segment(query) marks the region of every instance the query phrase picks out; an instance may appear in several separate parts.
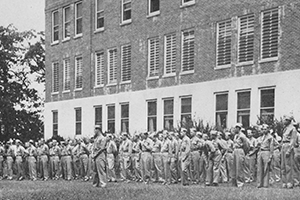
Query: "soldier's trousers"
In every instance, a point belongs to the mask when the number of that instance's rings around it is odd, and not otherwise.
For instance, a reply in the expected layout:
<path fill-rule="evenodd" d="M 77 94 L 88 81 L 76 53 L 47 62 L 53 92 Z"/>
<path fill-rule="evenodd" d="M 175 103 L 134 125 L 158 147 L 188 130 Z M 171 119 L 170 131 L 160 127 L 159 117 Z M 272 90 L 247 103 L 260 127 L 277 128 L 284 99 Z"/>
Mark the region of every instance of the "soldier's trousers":
<path fill-rule="evenodd" d="M 94 166 L 95 172 L 94 181 L 93 179 L 93 184 L 97 186 L 105 185 L 107 183 L 106 168 L 106 159 L 104 155 L 102 155 L 103 153 L 99 155 L 95 158 Z"/>
<path fill-rule="evenodd" d="M 107 176 L 108 180 L 114 181 L 116 180 L 115 167 L 115 161 L 114 154 L 107 154 Z"/>
<path fill-rule="evenodd" d="M 189 154 L 186 158 L 185 157 L 183 161 L 181 158 L 180 162 L 181 164 L 180 163 L 181 167 L 181 181 L 182 185 L 184 185 L 188 183 L 189 172 L 189 168 L 191 161 L 190 155 Z"/>
<path fill-rule="evenodd" d="M 287 152 L 290 148 L 289 143 L 283 143 L 282 149 L 281 152 L 281 168 L 282 182 L 285 184 L 289 184 L 293 185 L 293 171 L 294 157 L 294 153 L 295 152 L 291 151 L 288 157 L 286 154 Z"/>
<path fill-rule="evenodd" d="M 175 154 L 173 154 L 172 156 L 171 154 L 170 163 L 170 171 L 171 181 L 173 182 L 177 182 L 178 180 L 178 173 L 177 169 L 178 171 L 177 162 L 177 158 Z"/>
<path fill-rule="evenodd" d="M 48 160 L 48 156 L 46 155 L 42 155 L 40 158 L 40 163 L 41 161 L 40 166 L 41 174 L 43 178 L 49 178 L 49 171 Z"/>
<path fill-rule="evenodd" d="M 274 150 L 273 154 L 273 158 L 271 164 L 272 169 L 271 176 L 277 181 L 279 181 L 281 176 L 281 171 L 280 173 L 281 167 L 280 160 L 281 155 L 279 149 L 275 149 L 277 150 Z"/>
<path fill-rule="evenodd" d="M 71 172 L 73 172 L 73 176 L 76 178 L 78 178 L 80 174 L 80 161 L 78 157 L 74 156 L 72 160 L 73 167 L 73 171 Z"/>
<path fill-rule="evenodd" d="M 164 171 L 163 167 L 163 163 L 161 155 L 161 153 L 152 153 L 153 159 L 153 172 L 154 178 L 156 181 L 164 179 L 163 178 Z"/>
<path fill-rule="evenodd" d="M 84 154 L 80 155 L 79 159 L 80 163 L 81 175 L 83 177 L 87 177 L 88 163 L 88 156 L 87 154 Z"/>
<path fill-rule="evenodd" d="M 171 158 L 169 154 L 170 153 L 164 152 L 166 153 L 161 153 L 163 165 L 163 177 L 166 182 L 171 183 L 172 179 L 171 181 L 170 170 L 170 162 Z"/>
<path fill-rule="evenodd" d="M 87 173 L 88 177 L 91 177 L 94 170 L 93 167 L 94 169 L 94 160 L 92 159 L 92 155 L 90 154 L 88 158 L 88 172 Z"/>
<path fill-rule="evenodd" d="M 218 183 L 220 178 L 220 166 L 222 157 L 222 153 L 221 155 L 220 151 L 216 151 L 211 159 L 208 160 L 208 166 L 206 180 L 206 184 L 210 185 L 210 184 L 214 183 Z"/>
<path fill-rule="evenodd" d="M 51 178 L 58 178 L 59 176 L 59 157 L 57 156 L 51 156 L 50 159 L 50 166 L 51 174 Z"/>
<path fill-rule="evenodd" d="M 0 177 L 3 177 L 4 173 L 3 174 L 4 170 L 4 160 L 3 156 L 0 156 Z"/>
<path fill-rule="evenodd" d="M 200 178 L 200 183 L 201 181 L 205 182 L 207 174 L 208 164 L 208 159 L 206 155 L 204 155 L 206 154 L 202 152 L 201 156 L 200 157 L 200 176 L 199 174 Z"/>
<path fill-rule="evenodd" d="M 70 155 L 66 155 L 68 156 L 64 156 L 61 158 L 61 162 L 62 170 L 63 178 L 67 180 L 71 180 L 72 176 L 72 169 L 71 164 L 72 160 Z"/>
<path fill-rule="evenodd" d="M 257 178 L 258 186 L 261 187 L 269 187 L 269 182 L 270 174 L 269 176 L 270 167 L 268 163 L 268 162 L 270 158 L 270 151 L 261 151 L 258 153 L 257 162 Z"/>
<path fill-rule="evenodd" d="M 122 174 L 123 174 L 125 179 L 128 180 L 132 179 L 132 175 L 130 169 L 131 171 L 130 167 L 131 169 L 131 155 L 129 153 L 125 152 L 124 152 L 122 156 L 123 165 L 122 170 Z"/>
<path fill-rule="evenodd" d="M 16 160 L 17 174 L 17 178 L 23 177 L 24 175 L 23 160 L 21 156 L 16 156 Z"/>
<path fill-rule="evenodd" d="M 233 160 L 233 153 L 231 153 L 227 152 L 225 156 L 226 164 L 226 169 L 228 180 L 228 181 L 232 178 L 232 174 Z"/>
<path fill-rule="evenodd" d="M 233 156 L 233 163 L 232 174 L 232 178 L 233 184 L 239 187 L 242 187 L 244 183 L 244 173 L 245 161 L 245 157 L 244 150 L 241 148 L 236 148 L 238 149 L 234 149 Z"/>
<path fill-rule="evenodd" d="M 191 173 L 191 180 L 197 182 L 201 181 L 200 180 L 200 153 L 197 149 L 197 151 L 193 151 L 190 153 L 191 159 L 190 169 Z"/>
<path fill-rule="evenodd" d="M 226 161 L 225 156 L 223 159 L 223 155 L 220 162 L 220 175 L 221 181 L 226 183 L 227 181 L 228 183 L 228 177 L 226 165 Z"/>
<path fill-rule="evenodd" d="M 8 178 L 12 178 L 13 176 L 13 158 L 11 156 L 7 156 L 6 160 L 7 166 L 7 176 Z"/>
<path fill-rule="evenodd" d="M 133 153 L 132 156 L 132 162 L 134 174 L 134 178 L 138 180 L 140 180 L 142 178 L 141 173 L 140 157 L 140 154 L 138 153 Z"/>
<path fill-rule="evenodd" d="M 142 177 L 143 181 L 147 181 L 150 180 L 151 175 L 152 157 L 151 153 L 149 152 L 142 152 L 141 155 L 141 169 Z"/>
<path fill-rule="evenodd" d="M 36 163 L 36 158 L 33 156 L 29 156 L 28 159 L 28 166 L 30 180 L 31 178 L 32 180 L 37 178 Z"/>
<path fill-rule="evenodd" d="M 41 169 L 41 156 L 37 156 L 36 163 L 37 168 L 36 166 L 37 169 L 37 178 L 41 178 L 42 174 Z"/>

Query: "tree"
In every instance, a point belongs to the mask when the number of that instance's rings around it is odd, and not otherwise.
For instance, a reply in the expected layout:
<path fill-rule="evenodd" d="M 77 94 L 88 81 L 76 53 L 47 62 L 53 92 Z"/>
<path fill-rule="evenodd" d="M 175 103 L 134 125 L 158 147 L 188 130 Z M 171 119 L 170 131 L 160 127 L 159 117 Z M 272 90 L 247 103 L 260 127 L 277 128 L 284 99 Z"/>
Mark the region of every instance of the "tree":
<path fill-rule="evenodd" d="M 42 40 L 32 45 L 28 42 L 30 38 L 32 39 L 35 34 L 34 30 L 21 33 L 17 31 L 12 25 L 5 27 L 0 26 L 0 125 L 1 129 L 0 136 L 0 141 L 8 140 L 10 138 L 18 138 L 22 140 L 34 139 L 35 140 L 43 136 L 43 123 L 41 119 L 41 113 L 43 102 L 36 89 L 31 87 L 32 80 L 30 80 L 30 75 L 38 74 L 36 81 L 44 82 L 44 75 L 43 73 L 45 69 L 44 62 L 45 57 L 44 50 L 42 47 Z"/>

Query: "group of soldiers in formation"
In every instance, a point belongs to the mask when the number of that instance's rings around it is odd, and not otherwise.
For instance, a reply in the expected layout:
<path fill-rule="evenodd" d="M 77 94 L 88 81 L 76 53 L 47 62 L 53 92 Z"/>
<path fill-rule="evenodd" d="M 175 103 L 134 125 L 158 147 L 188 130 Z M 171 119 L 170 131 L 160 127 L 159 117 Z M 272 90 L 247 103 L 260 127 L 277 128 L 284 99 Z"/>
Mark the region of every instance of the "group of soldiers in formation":
<path fill-rule="evenodd" d="M 242 187 L 245 183 L 256 182 L 258 188 L 267 187 L 274 182 L 282 182 L 282 188 L 292 188 L 298 185 L 300 180 L 300 136 L 291 116 L 284 116 L 284 128 L 282 138 L 266 124 L 261 125 L 258 132 L 259 136 L 255 138 L 253 129 L 244 129 L 242 124 L 237 123 L 231 132 L 210 131 L 209 134 L 199 132 L 193 128 L 189 129 L 181 128 L 179 132 L 167 131 L 156 133 L 142 133 L 131 136 L 127 133 L 122 133 L 118 138 L 114 134 L 102 133 L 100 125 L 95 126 L 94 136 L 90 139 L 59 141 L 53 140 L 47 145 L 43 139 L 35 143 L 31 140 L 24 145 L 20 140 L 10 141 L 0 145 L 0 173 L 1 179 L 13 179 L 22 180 L 27 177 L 34 181 L 38 179 L 45 181 L 49 179 L 56 180 L 62 178 L 66 180 L 82 179 L 86 182 L 93 177 L 93 187 L 105 187 L 108 182 L 142 182 L 146 184 L 154 182 L 166 185 L 179 183 L 183 185 L 198 184 L 203 184 L 207 186 L 217 186 L 221 183 L 231 183 L 237 187 Z"/>

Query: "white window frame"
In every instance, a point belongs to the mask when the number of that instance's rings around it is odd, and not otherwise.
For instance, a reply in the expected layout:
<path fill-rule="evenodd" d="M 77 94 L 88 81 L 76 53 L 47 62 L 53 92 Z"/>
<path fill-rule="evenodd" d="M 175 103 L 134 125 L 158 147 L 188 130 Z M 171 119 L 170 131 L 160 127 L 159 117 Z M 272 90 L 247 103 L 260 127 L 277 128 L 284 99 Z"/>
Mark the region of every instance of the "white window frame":
<path fill-rule="evenodd" d="M 231 55 L 230 58 L 230 62 L 229 64 L 219 65 L 218 64 L 218 51 L 219 35 L 219 27 L 220 23 L 227 21 L 230 21 L 231 27 L 230 32 L 231 30 L 231 38 L 232 38 L 232 19 L 230 19 L 232 18 L 221 21 L 217 22 L 216 35 L 216 65 L 215 69 L 221 69 L 230 67 L 232 62 L 231 61 Z M 232 39 L 231 40 L 231 51 L 230 56 L 232 53 L 232 41 L 233 43 Z"/>
<path fill-rule="evenodd" d="M 51 37 L 52 44 L 51 42 L 52 45 L 55 44 L 59 43 L 59 23 L 55 26 L 54 25 L 54 14 L 58 13 L 56 14 L 58 14 L 58 22 L 59 20 L 59 11 L 57 10 L 53 11 L 52 10 L 51 17 L 52 15 L 51 24 L 51 31 L 52 31 L 51 35 L 52 39 Z M 56 40 L 54 40 L 55 27 L 57 27 L 58 27 L 58 39 Z"/>
<path fill-rule="evenodd" d="M 95 53 L 95 87 L 103 87 L 104 83 L 104 72 L 105 64 L 104 60 L 105 56 L 103 51 L 100 51 Z M 98 74 L 98 59 L 97 61 L 98 57 L 97 59 L 98 54 L 102 55 L 103 56 L 102 61 L 102 66 L 99 66 L 100 68 L 100 74 Z M 98 80 L 97 82 L 98 76 L 100 76 L 100 82 L 98 85 Z"/>
<path fill-rule="evenodd" d="M 52 65 L 52 94 L 58 94 L 59 92 L 59 62 L 53 62 Z M 54 73 L 56 65 L 57 65 L 58 69 L 57 70 L 57 91 L 55 91 L 56 88 L 55 87 L 56 85 L 55 80 L 56 82 L 55 78 Z"/>
<path fill-rule="evenodd" d="M 195 4 L 195 0 L 192 0 L 188 2 L 184 2 L 184 0 L 181 0 L 181 7 L 183 7 L 190 6 Z"/>
<path fill-rule="evenodd" d="M 120 128 L 122 132 L 125 131 L 121 129 L 123 128 L 122 125 L 123 121 L 128 122 L 128 130 L 129 132 L 129 127 L 130 123 L 129 125 L 130 113 L 130 106 L 129 102 L 125 102 L 127 103 L 120 103 L 120 124 L 121 124 Z M 128 106 L 128 117 L 123 117 L 122 114 L 123 114 L 122 111 L 122 107 L 124 106 Z M 125 132 L 127 132 L 126 130 Z"/>
<path fill-rule="evenodd" d="M 226 123 L 225 125 L 227 129 L 228 125 L 228 121 L 229 105 L 229 92 L 227 91 L 225 92 L 221 92 L 215 93 L 214 101 L 216 102 L 214 103 L 215 109 L 214 107 L 215 112 L 214 114 L 215 122 L 216 126 L 218 126 L 217 121 L 217 114 L 220 113 L 225 113 L 226 111 Z M 227 110 L 217 110 L 217 96 L 220 95 L 224 95 L 226 94 L 227 96 Z"/>
<path fill-rule="evenodd" d="M 151 118 L 155 118 L 155 125 L 156 123 L 155 127 L 152 128 L 156 129 L 152 131 L 157 131 L 158 127 L 157 124 L 158 126 L 157 121 L 158 123 L 158 104 L 157 99 L 151 99 L 153 100 L 148 100 L 146 101 L 147 105 L 146 104 L 147 108 L 147 130 L 150 131 L 149 123 L 149 119 Z M 153 103 L 154 101 L 156 105 L 156 111 L 155 109 L 156 114 L 154 115 L 149 115 L 149 103 Z"/>
<path fill-rule="evenodd" d="M 103 31 L 105 26 L 105 24 L 103 24 L 103 27 L 98 28 L 97 26 L 98 16 L 98 12 L 99 14 L 103 13 L 103 19 L 104 17 L 104 7 L 103 9 L 98 11 L 97 9 L 98 5 L 97 0 L 95 0 L 95 30 L 96 32 L 101 31 Z M 106 0 L 103 0 L 103 5 L 104 3 L 104 1 Z"/>
<path fill-rule="evenodd" d="M 274 8 L 273 8 L 261 11 L 260 20 L 261 28 L 260 35 L 261 33 L 260 40 L 260 58 L 259 62 L 266 62 L 271 61 L 278 60 L 279 56 L 279 50 L 280 36 L 281 32 L 280 34 L 281 25 L 280 27 L 281 21 L 281 11 L 280 7 L 276 7 Z M 263 35 L 263 17 L 265 12 L 273 10 L 277 10 L 276 9 L 278 10 L 278 40 L 278 44 L 277 55 L 276 57 L 264 58 L 262 57 L 263 41 L 262 39 Z"/>
<path fill-rule="evenodd" d="M 71 59 L 67 58 L 63 60 L 63 91 L 65 92 L 69 92 L 70 90 L 70 60 Z M 69 82 L 68 85 L 69 83 L 69 88 L 66 89 L 66 84 L 67 80 Z M 66 68 L 67 66 L 68 68 L 68 74 L 66 74 Z M 66 61 L 68 61 L 68 65 L 69 63 L 68 67 L 66 64 Z"/>
<path fill-rule="evenodd" d="M 107 75 L 108 79 L 108 85 L 113 85 L 117 84 L 117 48 L 112 48 L 108 50 L 107 51 L 107 58 L 108 56 L 107 63 L 107 67 L 108 77 Z M 110 51 L 116 51 L 115 60 L 115 65 L 113 69 L 114 71 L 115 69 L 114 73 L 114 77 L 115 76 L 113 80 L 110 80 L 110 71 L 111 73 L 110 64 Z"/>
<path fill-rule="evenodd" d="M 166 120 L 164 119 L 169 118 L 169 119 L 172 118 L 173 122 L 173 124 L 171 124 L 172 128 L 174 128 L 174 121 L 175 123 L 174 116 L 174 110 L 175 112 L 174 103 L 174 98 L 167 98 L 163 99 L 163 111 L 162 109 L 163 113 L 163 128 L 165 131 L 165 124 Z M 172 114 L 166 114 L 165 111 L 165 102 L 167 101 L 172 101 L 173 106 L 172 109 Z"/>
<path fill-rule="evenodd" d="M 80 1 L 76 3 L 75 4 L 75 14 L 74 12 L 75 16 L 75 38 L 80 37 L 83 35 L 83 3 L 84 2 Z M 78 23 L 77 25 L 77 20 L 81 18 L 82 20 L 82 31 L 81 33 L 77 33 L 77 27 Z M 82 16 L 78 18 L 77 15 L 77 6 L 78 4 L 82 4 Z"/>
<path fill-rule="evenodd" d="M 82 90 L 83 86 L 83 57 L 81 56 L 76 56 L 75 59 L 75 91 Z M 82 69 L 81 76 L 82 80 L 81 85 L 81 87 L 77 87 L 77 77 L 78 79 L 77 74 L 77 70 L 78 72 L 77 65 L 78 59 L 81 59 L 81 71 Z"/>
<path fill-rule="evenodd" d="M 121 83 L 130 83 L 131 81 L 131 79 L 132 77 L 131 78 L 132 60 L 131 56 L 132 52 L 132 48 L 131 44 L 129 44 L 121 46 Z M 124 71 L 123 60 L 124 52 L 124 48 L 126 47 L 130 47 L 130 55 L 129 53 L 130 61 L 130 66 L 128 68 L 130 72 L 129 71 L 130 77 L 130 79 L 129 80 L 125 80 L 123 79 Z"/>
<path fill-rule="evenodd" d="M 166 35 L 165 34 L 164 41 L 164 77 L 171 76 L 175 76 L 176 74 L 176 69 L 177 51 L 177 37 L 176 33 L 171 33 Z M 171 53 L 170 53 L 171 58 L 170 59 L 171 65 L 170 63 L 171 71 L 170 73 L 167 73 L 167 37 L 170 36 L 171 36 L 171 49 L 170 48 Z M 174 49 L 172 48 L 175 48 L 175 57 L 173 58 L 174 55 L 173 54 Z M 173 61 L 175 64 L 175 66 L 173 66 Z M 176 42 L 174 43 L 176 44 L 172 44 L 172 42 Z M 174 35 L 175 37 L 176 38 L 172 38 Z M 172 40 L 174 39 L 174 41 Z M 175 60 L 172 60 L 173 59 Z"/>
<path fill-rule="evenodd" d="M 271 109 L 273 109 L 274 117 L 275 118 L 276 102 L 276 88 L 275 86 L 271 86 L 269 87 L 265 87 L 259 88 L 259 116 L 262 117 L 262 110 Z M 262 102 L 262 94 L 261 96 L 262 91 L 264 91 L 265 90 L 274 90 L 274 106 L 272 107 L 262 107 L 261 100 Z"/>
<path fill-rule="evenodd" d="M 249 113 L 249 124 L 250 126 L 251 116 L 251 97 L 252 93 L 251 90 L 238 90 L 240 91 L 236 91 L 237 103 L 237 107 L 236 106 L 237 110 L 237 123 L 243 123 L 239 121 L 238 119 L 239 115 L 240 117 L 239 112 L 248 111 Z M 238 102 L 239 104 L 239 94 L 241 93 L 249 93 L 250 95 L 249 99 L 250 103 L 249 108 L 239 108 L 238 106 L 239 106 Z M 243 125 L 245 126 L 244 123 Z"/>
<path fill-rule="evenodd" d="M 253 47 L 253 57 L 251 61 L 240 61 L 240 55 L 239 57 L 240 51 L 240 45 L 241 29 L 241 18 L 251 16 L 253 16 L 253 36 L 254 38 L 255 30 L 255 21 L 254 17 L 255 17 L 253 13 L 251 14 L 249 14 L 238 17 L 238 41 L 237 45 L 238 43 L 237 50 L 237 57 L 238 65 L 244 64 L 243 65 L 249 64 L 253 64 L 254 60 L 254 48 L 256 47 Z M 253 46 L 255 45 L 254 43 L 255 37 L 253 40 Z"/>
<path fill-rule="evenodd" d="M 127 24 L 132 22 L 132 0 L 128 0 L 130 2 L 125 2 L 126 0 L 120 0 L 122 1 L 121 10 L 121 24 Z M 131 18 L 126 20 L 124 20 L 124 5 L 127 4 L 130 3 L 131 5 L 130 9 L 131 11 Z"/>
<path fill-rule="evenodd" d="M 70 9 L 70 16 L 71 14 L 71 6 L 67 6 L 63 8 L 63 41 L 66 41 L 70 39 L 71 35 L 71 30 L 70 31 L 70 36 L 66 37 L 65 31 L 66 29 L 66 24 L 70 23 L 68 24 L 70 24 L 69 26 L 71 26 L 71 22 L 72 21 L 71 19 L 68 21 L 66 21 L 66 9 Z M 71 27 L 69 28 L 71 29 Z"/>
<path fill-rule="evenodd" d="M 195 59 L 196 59 L 195 54 L 196 45 L 195 40 L 195 29 L 186 29 L 188 30 L 183 30 L 181 33 L 181 65 L 180 74 L 187 74 L 194 73 L 195 69 L 195 62 L 196 64 Z M 194 65 L 192 70 L 189 70 L 183 71 L 183 52 L 184 38 L 184 34 L 185 32 L 189 32 L 190 31 L 194 31 L 194 59 L 193 57 L 194 61 Z"/>
<path fill-rule="evenodd" d="M 157 11 L 151 12 L 151 0 L 148 0 L 148 17 L 150 17 L 155 16 L 160 14 L 161 4 L 161 0 L 159 0 L 159 10 Z"/>
<path fill-rule="evenodd" d="M 159 77 L 160 61 L 160 40 L 159 36 L 154 37 L 150 38 L 148 40 L 148 57 L 147 55 L 148 59 L 148 79 L 157 79 Z M 156 61 L 155 63 L 154 65 L 156 66 L 153 66 L 158 68 L 154 70 L 157 70 L 157 74 L 152 76 L 150 72 L 151 68 L 150 63 L 151 65 L 150 57 L 151 59 L 151 44 L 150 46 L 151 40 L 157 40 L 158 42 L 158 52 L 156 52 L 156 46 L 155 49 L 155 56 L 154 60 L 156 60 L 157 59 L 156 57 L 158 54 L 158 63 Z M 157 67 L 155 64 L 159 64 L 158 65 Z"/>

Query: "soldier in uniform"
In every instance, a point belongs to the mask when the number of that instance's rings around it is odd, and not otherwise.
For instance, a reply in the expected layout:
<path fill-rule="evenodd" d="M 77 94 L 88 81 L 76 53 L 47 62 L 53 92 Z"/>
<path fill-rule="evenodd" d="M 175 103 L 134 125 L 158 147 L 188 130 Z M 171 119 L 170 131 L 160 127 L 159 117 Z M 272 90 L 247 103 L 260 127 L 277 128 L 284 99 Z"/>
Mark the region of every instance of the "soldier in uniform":
<path fill-rule="evenodd" d="M 217 136 L 218 146 L 222 155 L 220 163 L 220 174 L 221 182 L 227 183 L 229 179 L 226 168 L 226 159 L 227 153 L 229 150 L 229 146 L 228 148 L 227 143 L 223 138 L 223 133 L 219 131 L 218 130 Z"/>
<path fill-rule="evenodd" d="M 64 141 L 62 142 L 63 146 L 61 150 L 61 162 L 63 178 L 66 180 L 70 181 L 72 177 L 72 166 L 71 168 L 72 162 L 71 164 L 72 160 L 71 156 L 72 154 L 72 148 L 68 141 Z"/>
<path fill-rule="evenodd" d="M 177 183 L 178 179 L 178 166 L 177 168 L 178 160 L 177 151 L 178 147 L 178 143 L 176 139 L 175 134 L 174 132 L 170 132 L 169 135 L 168 139 L 170 140 L 170 169 L 171 183 Z"/>
<path fill-rule="evenodd" d="M 191 128 L 190 130 L 191 140 L 191 154 L 190 152 L 191 158 L 191 163 L 190 167 L 191 175 L 191 179 L 194 184 L 198 184 L 200 181 L 200 150 L 202 147 L 202 143 L 200 139 L 196 134 L 196 130 L 195 128 Z"/>
<path fill-rule="evenodd" d="M 293 118 L 292 116 L 288 116 L 286 115 L 283 117 L 284 121 L 284 125 L 285 127 L 283 131 L 282 141 L 281 160 L 281 171 L 283 186 L 281 187 L 286 188 L 293 188 L 293 174 L 294 156 L 294 152 L 293 150 L 297 136 L 297 131 L 291 122 L 292 122 Z"/>
<path fill-rule="evenodd" d="M 271 162 L 273 155 L 274 147 L 273 138 L 270 134 L 268 125 L 264 124 L 263 124 L 261 129 L 262 133 L 262 135 L 258 138 L 257 143 L 258 150 L 257 165 L 257 174 L 258 188 L 265 187 L 269 187 L 269 183 L 270 175 L 269 176 Z"/>
<path fill-rule="evenodd" d="M 20 181 L 24 179 L 24 170 L 23 161 L 23 157 L 25 154 L 25 148 L 21 145 L 21 141 L 17 139 L 16 142 L 16 147 L 15 151 L 16 159 L 17 173 L 17 179 Z"/>
<path fill-rule="evenodd" d="M 153 146 L 153 141 L 148 137 L 148 133 L 146 132 L 142 134 L 141 149 L 142 153 L 141 154 L 141 165 L 142 179 L 146 185 L 147 184 L 148 184 L 150 180 L 151 176 L 151 168 L 152 154 L 151 154 Z"/>
<path fill-rule="evenodd" d="M 49 147 L 45 143 L 44 139 L 41 139 L 40 153 L 40 163 L 41 161 L 40 165 L 41 175 L 44 181 L 47 181 L 49 177 L 49 165 L 48 167 L 49 159 L 48 160 L 49 152 Z"/>
<path fill-rule="evenodd" d="M 252 153 L 254 148 L 256 145 L 257 140 L 253 137 L 253 134 L 251 129 L 248 129 L 247 131 L 247 135 L 249 142 L 250 146 L 250 150 L 248 154 L 246 156 L 246 165 L 247 165 L 249 170 L 247 171 L 248 173 L 245 182 L 252 182 L 256 180 L 256 159 L 257 161 L 256 155 L 258 154 L 254 154 Z"/>
<path fill-rule="evenodd" d="M 95 125 L 95 133 L 94 137 L 95 139 L 94 144 L 92 150 L 92 157 L 94 160 L 95 165 L 94 170 L 95 168 L 95 174 L 93 182 L 93 186 L 95 187 L 99 187 L 99 186 L 103 188 L 106 187 L 107 183 L 106 168 L 106 155 L 107 139 L 103 134 L 101 130 L 101 126 L 99 125 Z"/>
<path fill-rule="evenodd" d="M 111 134 L 107 134 L 108 143 L 107 144 L 107 176 L 108 182 L 116 182 L 117 180 L 116 181 L 115 164 L 115 154 L 117 151 L 117 147 L 115 141 L 113 139 L 113 135 Z"/>
<path fill-rule="evenodd" d="M 168 137 L 168 131 L 164 130 L 162 134 L 163 139 L 162 142 L 161 149 L 161 153 L 163 165 L 163 176 L 164 180 L 162 184 L 165 185 L 165 184 L 167 185 L 171 184 L 170 168 L 170 165 L 172 154 L 171 142 Z"/>
<path fill-rule="evenodd" d="M 188 175 L 190 163 L 191 162 L 190 157 L 191 148 L 190 143 L 190 138 L 185 134 L 187 134 L 187 130 L 184 128 L 182 128 L 180 132 L 181 136 L 182 136 L 182 140 L 179 151 L 179 160 L 181 167 L 181 181 L 182 185 L 188 185 L 188 179 L 189 175 Z"/>
<path fill-rule="evenodd" d="M 53 140 L 52 143 L 52 145 L 49 151 L 50 157 L 50 162 L 51 178 L 54 180 L 58 180 L 59 178 L 59 164 L 60 160 L 59 157 L 61 152 L 60 152 L 61 150 L 56 140 Z"/>
<path fill-rule="evenodd" d="M 241 132 L 242 126 L 242 125 L 243 124 L 237 123 L 234 130 L 235 134 L 233 142 L 234 142 L 233 160 L 232 177 L 232 181 L 234 186 L 241 187 L 244 185 L 244 181 L 245 177 L 244 173 L 245 161 L 245 154 L 244 149 L 248 146 L 249 146 L 248 140 L 245 135 Z"/>
<path fill-rule="evenodd" d="M 78 140 L 78 147 L 77 145 L 78 150 L 77 151 L 79 159 L 81 172 L 81 177 L 82 177 L 84 181 L 88 181 L 89 179 L 87 175 L 88 165 L 88 157 L 89 151 L 86 145 L 83 141 L 84 140 Z"/>
<path fill-rule="evenodd" d="M 37 151 L 35 145 L 34 147 L 34 143 L 33 140 L 29 140 L 29 148 L 28 148 L 26 153 L 28 154 L 28 164 L 29 176 L 32 181 L 36 181 L 37 180 L 36 163 L 36 159 Z"/>
<path fill-rule="evenodd" d="M 225 140 L 228 148 L 227 151 L 225 155 L 226 165 L 226 169 L 227 173 L 228 181 L 230 181 L 232 177 L 233 158 L 233 144 L 234 144 L 230 137 L 231 135 L 231 133 L 229 132 L 225 132 Z"/>
<path fill-rule="evenodd" d="M 153 173 L 153 177 L 156 183 L 157 182 L 164 182 L 163 177 L 163 164 L 161 155 L 161 151 L 162 141 L 161 142 L 162 135 L 160 134 L 153 136 L 153 144 L 152 152 L 153 160 L 153 168 L 152 166 Z"/>
<path fill-rule="evenodd" d="M 15 154 L 15 150 L 12 145 L 12 140 L 10 139 L 7 143 L 8 147 L 6 151 L 6 157 L 7 175 L 6 175 L 8 180 L 12 180 L 13 178 L 13 165 Z"/>
<path fill-rule="evenodd" d="M 94 169 L 93 170 L 94 164 L 94 160 L 92 158 L 92 154 L 91 154 L 94 141 L 94 139 L 92 138 L 90 138 L 89 143 L 87 146 L 87 147 L 89 151 L 88 166 L 88 176 L 90 180 L 92 177 L 92 176 Z"/>
<path fill-rule="evenodd" d="M 131 178 L 132 180 L 132 175 L 130 170 L 131 166 L 131 162 L 132 146 L 132 142 L 129 138 L 128 134 L 126 133 L 122 133 L 121 136 L 122 134 L 123 143 L 121 147 L 120 146 L 120 150 L 122 153 L 122 173 L 126 181 L 126 182 L 130 182 Z"/>
<path fill-rule="evenodd" d="M 138 182 L 142 180 L 141 173 L 141 164 L 140 166 L 141 160 L 141 143 L 139 139 L 139 135 L 134 135 L 133 139 L 132 148 L 132 157 L 133 173 L 134 173 L 133 176 L 134 180 Z"/>

